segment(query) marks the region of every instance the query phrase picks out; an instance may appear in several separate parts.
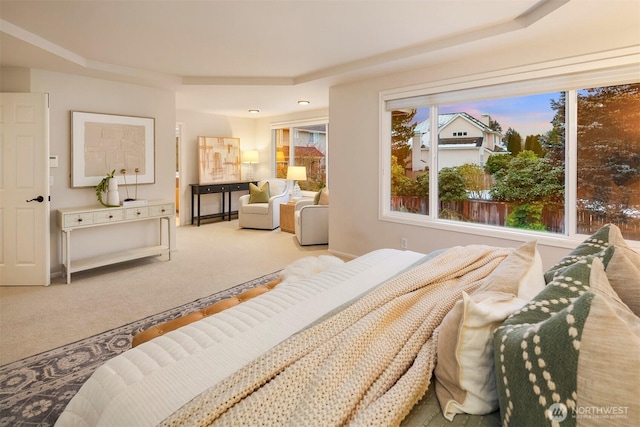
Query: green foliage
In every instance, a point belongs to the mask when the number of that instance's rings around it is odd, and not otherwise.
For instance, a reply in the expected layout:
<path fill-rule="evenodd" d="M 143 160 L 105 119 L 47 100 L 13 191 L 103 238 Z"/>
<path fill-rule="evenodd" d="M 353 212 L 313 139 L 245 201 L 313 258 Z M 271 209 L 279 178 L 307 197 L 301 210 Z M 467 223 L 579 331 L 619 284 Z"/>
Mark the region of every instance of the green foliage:
<path fill-rule="evenodd" d="M 495 120 L 493 120 L 490 116 L 489 118 L 489 122 L 488 127 L 493 130 L 498 132 L 502 132 L 502 128 L 500 124 Z"/>
<path fill-rule="evenodd" d="M 578 121 L 577 128 L 578 150 L 578 199 L 591 201 L 592 206 L 599 206 L 601 211 L 605 213 L 607 220 L 612 221 L 625 217 L 624 212 L 629 208 L 638 209 L 640 198 L 640 125 L 640 83 L 634 84 L 592 88 L 578 94 Z"/>
<path fill-rule="evenodd" d="M 485 172 L 489 173 L 489 174 L 493 175 L 497 172 L 507 167 L 512 158 L 512 156 L 508 154 L 497 154 L 495 155 L 491 155 L 487 160 L 484 167 Z"/>
<path fill-rule="evenodd" d="M 566 92 L 560 92 L 558 100 L 550 100 L 551 108 L 557 112 L 551 122 L 553 128 L 543 136 L 542 136 L 540 141 L 546 153 L 545 157 L 559 164 L 564 162 L 565 154 L 565 132 L 566 114 L 565 110 L 566 98 Z"/>
<path fill-rule="evenodd" d="M 410 196 L 415 195 L 416 191 L 417 183 L 406 176 L 404 167 L 398 163 L 397 158 L 392 154 L 391 163 L 391 194 L 397 196 Z"/>
<path fill-rule="evenodd" d="M 539 203 L 523 203 L 525 204 L 516 205 L 514 209 L 508 215 L 506 219 L 506 226 L 525 229 L 545 231 L 546 227 L 542 222 L 542 213 L 543 205 Z"/>
<path fill-rule="evenodd" d="M 564 171 L 546 159 L 539 159 L 532 151 L 524 151 L 510 162 L 508 167 L 495 173 L 496 182 L 491 190 L 492 195 L 494 200 L 513 202 L 520 204 L 535 202 L 551 202 L 562 201 L 564 197 Z"/>
<path fill-rule="evenodd" d="M 525 142 L 524 149 L 530 151 L 534 152 L 538 158 L 544 157 L 544 151 L 539 141 L 540 135 L 530 135 L 526 137 Z"/>
<path fill-rule="evenodd" d="M 475 164 L 466 163 L 458 167 L 458 170 L 463 179 L 465 190 L 469 191 L 468 198 L 475 199 L 480 199 L 483 191 L 488 189 L 488 187 L 485 173 L 479 165 Z"/>
<path fill-rule="evenodd" d="M 444 202 L 462 201 L 467 199 L 467 194 L 465 190 L 465 182 L 458 168 L 450 167 L 446 167 L 441 169 L 438 175 L 438 189 L 440 200 Z"/>
<path fill-rule="evenodd" d="M 392 111 L 392 117 L 391 140 L 391 152 L 393 156 L 396 156 L 398 164 L 404 168 L 411 157 L 411 153 L 412 151 L 408 141 L 413 137 L 416 123 L 410 124 L 416 114 L 417 110 L 411 110 L 410 112 L 398 111 Z"/>
<path fill-rule="evenodd" d="M 417 196 L 424 197 L 429 197 L 429 185 L 430 181 L 428 168 L 424 173 L 422 173 L 416 177 L 417 187 L 416 185 Z"/>
<path fill-rule="evenodd" d="M 504 139 L 507 145 L 507 149 L 514 158 L 522 151 L 522 138 L 520 134 L 513 129 L 509 128 L 506 133 Z"/>

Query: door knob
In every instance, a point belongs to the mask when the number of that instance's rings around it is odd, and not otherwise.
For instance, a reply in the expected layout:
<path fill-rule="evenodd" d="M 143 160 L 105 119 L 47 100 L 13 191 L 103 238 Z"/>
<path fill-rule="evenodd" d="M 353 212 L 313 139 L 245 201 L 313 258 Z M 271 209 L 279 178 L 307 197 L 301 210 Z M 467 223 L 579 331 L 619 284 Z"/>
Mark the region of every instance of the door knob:
<path fill-rule="evenodd" d="M 42 203 L 44 201 L 44 197 L 42 196 L 38 196 L 38 197 L 28 200 L 25 201 L 28 202 L 36 201 L 40 203 Z"/>

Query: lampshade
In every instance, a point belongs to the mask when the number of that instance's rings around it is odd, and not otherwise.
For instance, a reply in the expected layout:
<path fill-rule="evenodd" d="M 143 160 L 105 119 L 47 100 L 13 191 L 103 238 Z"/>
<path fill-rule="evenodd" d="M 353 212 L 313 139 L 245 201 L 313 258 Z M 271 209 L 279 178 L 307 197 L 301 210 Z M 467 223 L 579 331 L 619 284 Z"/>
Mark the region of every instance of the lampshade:
<path fill-rule="evenodd" d="M 287 180 L 301 181 L 305 181 L 307 180 L 306 171 L 306 167 L 304 166 L 289 166 L 287 173 Z"/>
<path fill-rule="evenodd" d="M 284 162 L 286 161 L 285 156 L 283 151 L 277 151 L 276 156 L 276 162 Z"/>
<path fill-rule="evenodd" d="M 259 152 L 256 150 L 245 150 L 242 155 L 243 163 L 258 163 L 259 161 Z"/>

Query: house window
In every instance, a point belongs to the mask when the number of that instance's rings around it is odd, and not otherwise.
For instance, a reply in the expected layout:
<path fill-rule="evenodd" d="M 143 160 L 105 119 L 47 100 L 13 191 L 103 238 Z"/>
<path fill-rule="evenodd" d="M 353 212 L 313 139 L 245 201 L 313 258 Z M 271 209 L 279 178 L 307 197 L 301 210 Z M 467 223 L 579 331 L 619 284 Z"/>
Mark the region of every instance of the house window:
<path fill-rule="evenodd" d="M 384 111 L 391 136 L 382 137 L 381 156 L 388 172 L 381 181 L 381 219 L 419 224 L 459 224 L 485 230 L 489 227 L 522 232 L 544 232 L 553 235 L 589 235 L 608 222 L 617 223 L 626 239 L 640 241 L 640 83 L 600 85 L 585 89 L 565 88 L 556 83 L 555 91 L 530 92 L 534 87 L 548 88 L 555 85 L 546 80 L 510 83 L 497 88 L 471 88 L 466 91 L 419 93 L 409 98 L 384 97 Z M 606 80 L 606 76 L 598 75 L 594 80 Z M 511 92 L 516 96 L 500 97 Z"/>
<path fill-rule="evenodd" d="M 300 124 L 286 126 L 282 125 L 273 128 L 273 144 L 276 150 L 275 163 L 276 177 L 286 179 L 287 171 L 289 165 L 305 166 L 307 171 L 307 180 L 298 182 L 301 189 L 308 191 L 317 191 L 327 185 L 327 159 L 328 145 L 326 120 L 320 123 Z"/>

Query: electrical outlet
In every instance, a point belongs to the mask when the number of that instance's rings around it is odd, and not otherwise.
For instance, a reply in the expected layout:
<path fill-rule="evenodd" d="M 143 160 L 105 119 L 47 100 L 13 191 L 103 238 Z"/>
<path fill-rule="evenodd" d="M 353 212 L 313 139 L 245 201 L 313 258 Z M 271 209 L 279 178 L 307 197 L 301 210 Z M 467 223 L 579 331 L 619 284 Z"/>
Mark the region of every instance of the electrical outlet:
<path fill-rule="evenodd" d="M 407 238 L 403 238 L 405 237 L 401 238 L 401 248 L 403 249 L 407 249 Z"/>

